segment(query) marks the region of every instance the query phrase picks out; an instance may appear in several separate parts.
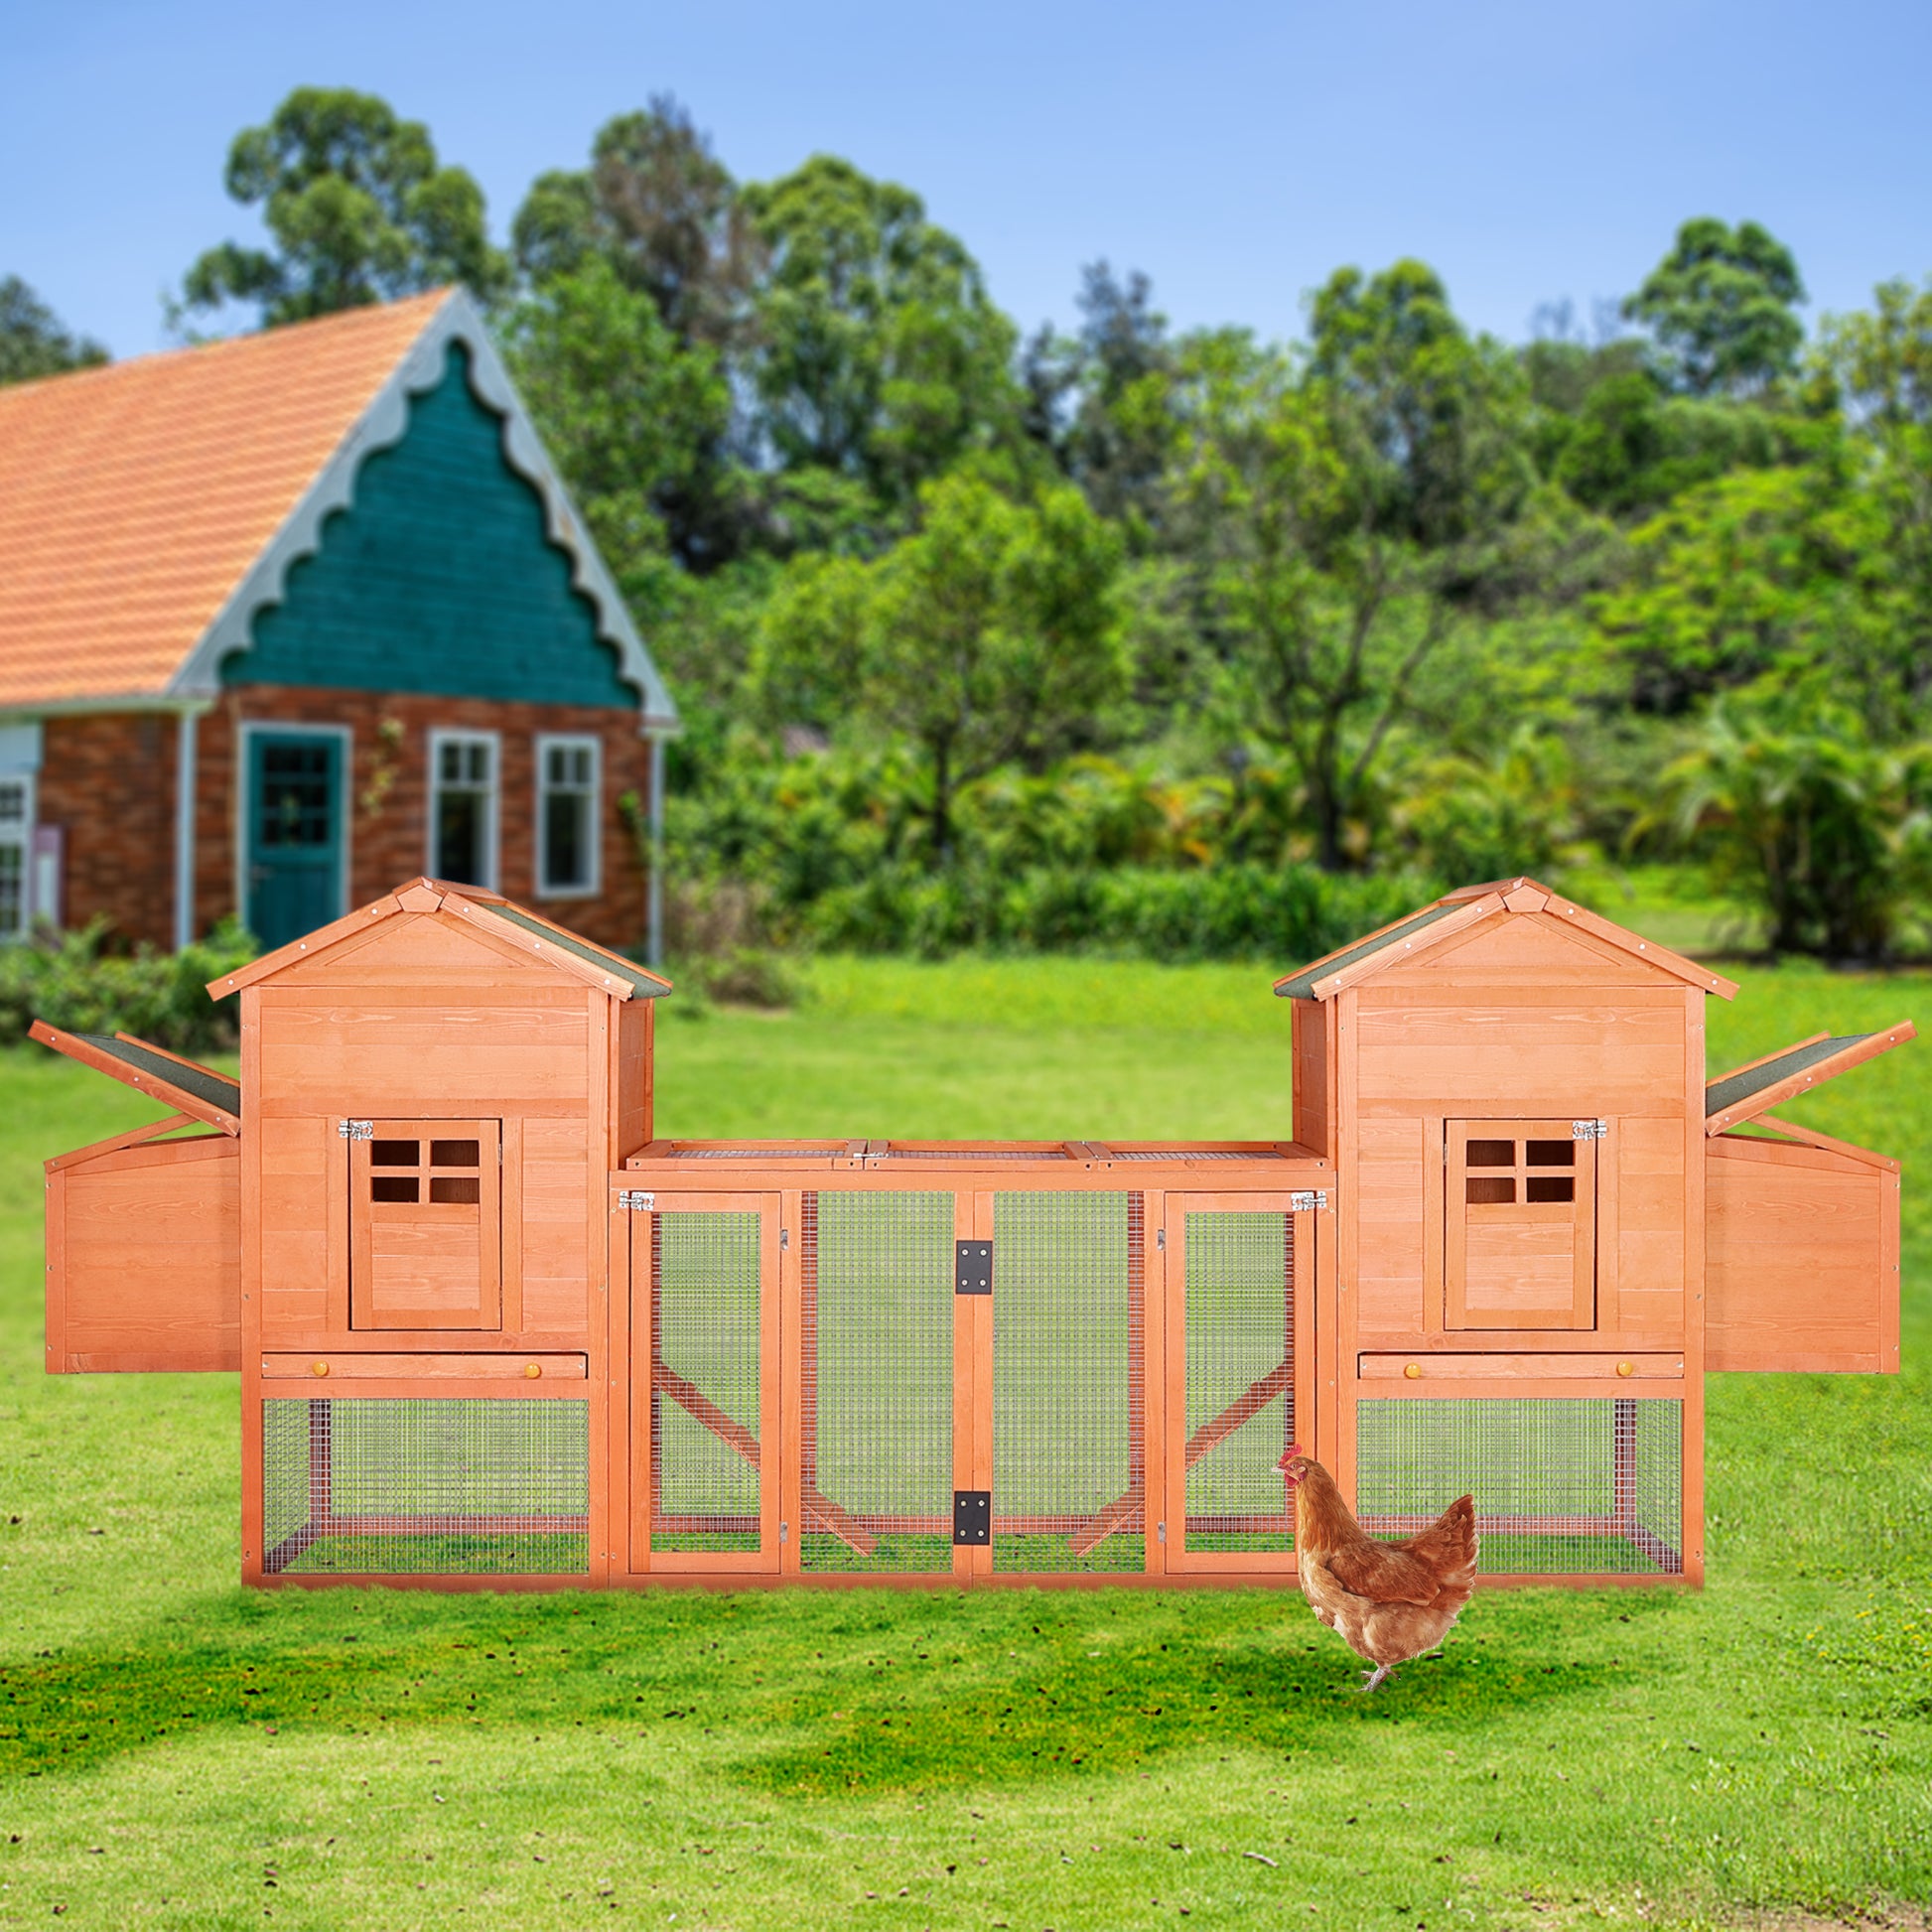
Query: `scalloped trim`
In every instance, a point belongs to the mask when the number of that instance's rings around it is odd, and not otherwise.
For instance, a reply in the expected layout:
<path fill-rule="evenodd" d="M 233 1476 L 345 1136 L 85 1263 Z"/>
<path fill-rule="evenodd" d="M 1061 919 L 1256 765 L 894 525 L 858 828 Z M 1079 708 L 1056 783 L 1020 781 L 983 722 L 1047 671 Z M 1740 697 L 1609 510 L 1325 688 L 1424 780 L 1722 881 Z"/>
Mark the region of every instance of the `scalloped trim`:
<path fill-rule="evenodd" d="M 221 608 L 166 689 L 171 697 L 211 697 L 220 694 L 219 666 L 227 656 L 252 649 L 255 615 L 283 600 L 289 571 L 298 561 L 319 551 L 328 516 L 351 506 L 358 469 L 368 456 L 399 444 L 408 429 L 410 400 L 437 387 L 446 374 L 447 347 L 455 341 L 469 350 L 469 382 L 473 395 L 500 419 L 502 454 L 512 470 L 535 487 L 544 503 L 546 535 L 572 559 L 572 583 L 596 612 L 598 637 L 618 653 L 620 675 L 638 692 L 642 730 L 648 735 L 673 733 L 681 726 L 677 708 L 545 449 L 470 297 L 458 289 L 445 300 Z"/>

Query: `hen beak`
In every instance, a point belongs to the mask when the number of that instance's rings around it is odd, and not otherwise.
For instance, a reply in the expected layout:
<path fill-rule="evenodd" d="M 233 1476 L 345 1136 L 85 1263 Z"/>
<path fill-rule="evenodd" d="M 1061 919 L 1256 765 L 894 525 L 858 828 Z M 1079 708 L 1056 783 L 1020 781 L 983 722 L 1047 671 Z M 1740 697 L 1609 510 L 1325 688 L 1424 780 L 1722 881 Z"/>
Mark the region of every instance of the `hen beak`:
<path fill-rule="evenodd" d="M 1278 1471 L 1285 1474 L 1291 1486 L 1297 1485 L 1299 1479 L 1287 1473 L 1290 1462 L 1306 1453 L 1300 1446 L 1291 1444 L 1285 1450 L 1276 1467 Z"/>

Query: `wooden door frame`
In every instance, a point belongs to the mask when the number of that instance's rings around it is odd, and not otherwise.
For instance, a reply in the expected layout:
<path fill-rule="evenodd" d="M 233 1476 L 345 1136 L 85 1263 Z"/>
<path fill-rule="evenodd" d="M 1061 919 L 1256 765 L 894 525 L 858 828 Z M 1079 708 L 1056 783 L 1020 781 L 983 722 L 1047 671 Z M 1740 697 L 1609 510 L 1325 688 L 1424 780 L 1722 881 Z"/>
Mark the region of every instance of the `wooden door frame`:
<path fill-rule="evenodd" d="M 1247 1212 L 1285 1215 L 1289 1221 L 1293 1259 L 1292 1392 L 1297 1436 L 1305 1448 L 1317 1444 L 1316 1301 L 1320 1249 L 1317 1210 L 1295 1206 L 1293 1190 L 1216 1190 L 1206 1188 L 1169 1191 L 1162 1201 L 1161 1225 L 1166 1234 L 1164 1259 L 1165 1451 L 1164 1570 L 1177 1580 L 1242 1574 L 1257 1582 L 1295 1575 L 1294 1552 L 1202 1552 L 1190 1557 L 1186 1548 L 1186 1477 L 1191 1437 L 1186 1426 L 1185 1224 L 1189 1212 Z M 1195 1461 L 1226 1438 L 1224 1434 L 1201 1448 Z"/>
<path fill-rule="evenodd" d="M 345 916 L 349 908 L 353 854 L 351 847 L 353 814 L 349 808 L 353 771 L 354 734 L 352 726 L 267 719 L 239 720 L 235 731 L 239 781 L 235 784 L 236 816 L 234 829 L 235 908 L 245 924 L 250 912 L 250 877 L 254 796 L 254 746 L 260 738 L 330 739 L 338 745 L 339 761 L 336 809 L 338 851 L 334 907 L 323 924 Z"/>
<path fill-rule="evenodd" d="M 612 1174 L 613 1219 L 621 1216 L 625 1233 L 613 1237 L 612 1484 L 613 1574 L 631 1577 L 776 1579 L 794 1523 L 784 1516 L 783 1448 L 791 1404 L 784 1399 L 785 1357 L 781 1325 L 784 1195 L 775 1188 L 650 1190 L 648 1206 L 631 1209 L 620 1203 L 632 1175 Z M 654 1218 L 664 1212 L 753 1212 L 759 1215 L 759 1427 L 757 1439 L 760 1533 L 758 1551 L 658 1552 L 651 1545 L 651 1500 L 653 1489 L 649 1404 L 651 1370 L 650 1272 Z M 621 1294 L 616 1293 L 620 1242 L 624 1259 Z M 641 1361 L 644 1378 L 641 1401 L 637 1376 Z"/>

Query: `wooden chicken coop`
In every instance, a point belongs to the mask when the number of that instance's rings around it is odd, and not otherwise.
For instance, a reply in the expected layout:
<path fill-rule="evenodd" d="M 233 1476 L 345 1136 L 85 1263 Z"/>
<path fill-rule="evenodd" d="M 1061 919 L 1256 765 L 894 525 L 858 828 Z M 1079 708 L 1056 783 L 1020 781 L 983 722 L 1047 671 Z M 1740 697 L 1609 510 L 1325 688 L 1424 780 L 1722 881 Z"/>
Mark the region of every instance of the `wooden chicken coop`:
<path fill-rule="evenodd" d="M 1913 1034 L 1814 1038 L 1708 1082 L 1702 1005 L 1733 985 L 1525 879 L 1464 890 L 1283 980 L 1282 1141 L 1253 1144 L 661 1141 L 651 1131 L 654 976 L 488 892 L 420 880 L 209 987 L 241 1002 L 238 1081 L 130 1038 L 34 1030 L 45 1043 L 143 1090 L 170 1112 L 155 1124 L 47 1163 L 49 1370 L 240 1369 L 245 1580 L 482 1587 L 776 1582 L 1254 1584 L 1294 1579 L 1293 1510 L 1275 1462 L 1294 1440 L 1329 1465 L 1369 1530 L 1401 1535 L 1472 1491 L 1491 1579 L 1697 1583 L 1703 1574 L 1704 1374 L 1714 1369 L 1890 1372 L 1899 1367 L 1898 1166 L 1772 1117 L 1769 1109 Z"/>

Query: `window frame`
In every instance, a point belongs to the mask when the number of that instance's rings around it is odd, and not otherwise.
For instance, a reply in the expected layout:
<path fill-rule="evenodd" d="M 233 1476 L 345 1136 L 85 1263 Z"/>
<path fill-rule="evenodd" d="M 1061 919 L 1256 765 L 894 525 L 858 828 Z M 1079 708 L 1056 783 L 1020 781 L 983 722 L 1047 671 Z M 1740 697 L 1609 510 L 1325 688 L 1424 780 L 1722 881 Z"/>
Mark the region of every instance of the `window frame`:
<path fill-rule="evenodd" d="M 1577 1138 L 1575 1118 L 1466 1116 L 1444 1120 L 1443 1320 L 1446 1332 L 1589 1332 L 1597 1328 L 1598 1186 L 1604 1141 Z M 1485 1225 L 1523 1230 L 1568 1224 L 1571 1290 L 1567 1309 L 1512 1307 L 1494 1299 L 1493 1285 L 1471 1283 L 1468 1240 L 1471 1230 Z M 1572 1153 L 1568 1165 L 1547 1164 L 1549 1178 L 1570 1177 L 1571 1192 L 1567 1200 L 1528 1199 L 1532 1168 L 1531 1143 L 1562 1141 Z M 1509 1198 L 1471 1199 L 1468 1184 L 1485 1178 L 1485 1171 L 1510 1187 Z M 1491 1143 L 1510 1143 L 1511 1163 L 1469 1160 L 1470 1148 Z"/>
<path fill-rule="evenodd" d="M 535 896 L 542 898 L 592 898 L 601 893 L 603 770 L 603 740 L 595 733 L 538 733 L 534 738 L 535 814 L 533 828 L 533 876 Z M 582 884 L 557 884 L 548 877 L 546 803 L 553 791 L 589 797 L 586 881 Z M 587 791 L 577 786 L 551 786 L 547 774 L 548 755 L 554 750 L 590 752 L 591 775 Z"/>
<path fill-rule="evenodd" d="M 446 785 L 441 773 L 442 752 L 449 747 L 486 746 L 489 758 L 489 776 L 483 820 L 483 858 L 482 879 L 452 884 L 470 884 L 488 892 L 500 891 L 500 827 L 502 788 L 502 739 L 499 731 L 455 727 L 435 727 L 428 732 L 425 844 L 427 876 L 440 880 L 446 877 L 438 862 L 440 803 L 445 791 L 470 791 L 477 788 L 468 784 Z"/>
<path fill-rule="evenodd" d="M 17 845 L 20 855 L 19 882 L 19 924 L 13 931 L 0 930 L 0 944 L 20 943 L 32 937 L 39 908 L 35 890 L 36 854 L 36 833 L 38 826 L 38 770 L 17 768 L 0 770 L 0 786 L 19 785 L 23 792 L 23 809 L 17 834 L 13 830 L 0 829 L 0 845 Z"/>

